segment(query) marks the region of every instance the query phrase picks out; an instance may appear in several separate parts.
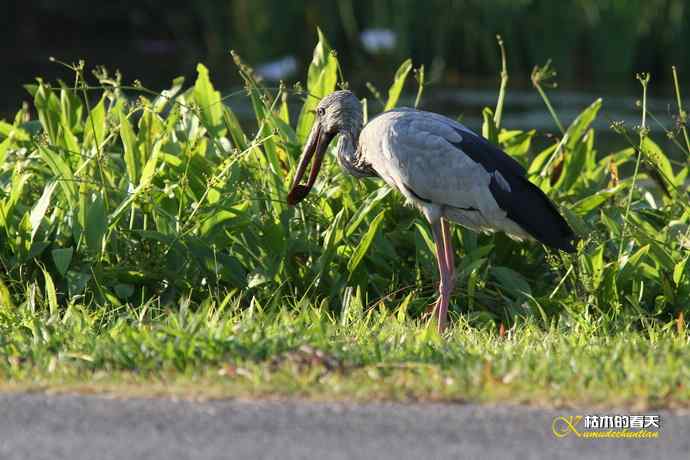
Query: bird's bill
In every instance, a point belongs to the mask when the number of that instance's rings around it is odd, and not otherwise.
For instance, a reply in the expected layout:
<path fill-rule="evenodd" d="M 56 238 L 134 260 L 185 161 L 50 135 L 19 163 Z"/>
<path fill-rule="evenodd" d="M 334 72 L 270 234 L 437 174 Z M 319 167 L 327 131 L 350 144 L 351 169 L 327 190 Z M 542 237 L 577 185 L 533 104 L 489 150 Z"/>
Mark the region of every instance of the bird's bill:
<path fill-rule="evenodd" d="M 325 132 L 320 123 L 316 122 L 305 145 L 298 167 L 293 180 L 291 189 L 286 200 L 290 206 L 295 205 L 305 198 L 313 186 L 322 163 L 323 158 L 328 146 L 335 134 Z M 314 158 L 309 177 L 306 185 L 299 184 L 312 157 Z"/>

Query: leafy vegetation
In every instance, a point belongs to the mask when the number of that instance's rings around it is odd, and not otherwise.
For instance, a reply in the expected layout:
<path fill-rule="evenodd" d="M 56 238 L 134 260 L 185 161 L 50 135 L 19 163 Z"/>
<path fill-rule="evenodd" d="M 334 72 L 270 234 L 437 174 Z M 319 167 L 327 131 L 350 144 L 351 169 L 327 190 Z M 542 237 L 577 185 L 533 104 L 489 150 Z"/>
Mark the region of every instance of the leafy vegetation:
<path fill-rule="evenodd" d="M 418 318 L 435 295 L 435 264 L 430 232 L 421 215 L 376 181 L 351 179 L 332 160 L 326 164 L 313 194 L 297 209 L 286 206 L 286 189 L 319 99 L 344 83 L 336 54 L 320 32 L 305 88 L 264 88 L 237 54 L 233 55 L 247 91 L 223 97 L 212 85 L 207 69 L 199 64 L 196 82 L 186 89 L 181 77 L 160 95 L 137 84 L 128 86 L 102 69 L 94 73 L 98 85 L 87 82 L 83 64 L 73 65 L 74 84 L 38 82 L 26 87 L 34 99 L 34 109 L 23 108 L 11 122 L 0 122 L 0 361 L 0 373 L 6 382 L 79 380 L 99 369 L 147 378 L 172 371 L 217 382 L 217 370 L 226 364 L 251 368 L 241 388 L 248 393 L 278 390 L 276 382 L 293 379 L 296 393 L 313 394 L 307 382 L 319 381 L 323 366 L 338 381 L 343 394 L 358 395 L 357 379 L 369 381 L 373 393 L 387 397 L 414 397 L 481 398 L 494 394 L 473 385 L 487 379 L 513 382 L 506 388 L 531 401 L 540 389 L 552 400 L 562 392 L 578 401 L 602 401 L 619 393 L 618 382 L 631 385 L 621 398 L 688 402 L 687 390 L 679 386 L 688 376 L 686 316 L 690 307 L 688 149 L 682 98 L 678 92 L 678 125 L 667 130 L 683 160 L 673 160 L 648 136 L 646 102 L 648 76 L 642 76 L 641 126 L 633 129 L 616 122 L 612 127 L 630 141 L 630 147 L 616 152 L 598 151 L 592 124 L 604 102 L 596 100 L 568 125 L 551 108 L 545 88 L 551 74 L 548 67 L 536 68 L 532 78 L 561 131 L 543 151 L 534 151 L 535 131 L 514 131 L 501 126 L 501 107 L 484 109 L 484 134 L 528 168 L 530 178 L 553 198 L 582 238 L 576 255 L 555 254 L 535 243 L 517 243 L 501 235 L 478 235 L 455 226 L 452 233 L 459 251 L 458 288 L 451 307 L 457 324 L 441 339 Z M 250 98 L 257 124 L 249 131 L 232 112 L 233 98 Z M 385 107 L 395 107 L 412 66 L 405 60 L 391 85 Z M 296 92 L 304 102 L 296 118 L 287 104 Z M 437 390 L 430 384 L 447 378 L 455 383 Z M 424 86 L 423 70 L 418 70 L 418 101 Z"/>

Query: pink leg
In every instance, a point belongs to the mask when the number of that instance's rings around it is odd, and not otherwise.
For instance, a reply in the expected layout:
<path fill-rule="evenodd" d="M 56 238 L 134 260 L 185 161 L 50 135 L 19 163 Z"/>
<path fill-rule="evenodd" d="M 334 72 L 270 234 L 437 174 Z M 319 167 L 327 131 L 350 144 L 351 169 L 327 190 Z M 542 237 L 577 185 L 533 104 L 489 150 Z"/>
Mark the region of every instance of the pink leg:
<path fill-rule="evenodd" d="M 450 235 L 447 222 L 439 220 L 431 223 L 435 244 L 440 277 L 439 292 L 439 297 L 435 307 L 435 311 L 438 317 L 438 331 L 441 332 L 446 328 L 448 306 L 450 293 L 452 289 L 452 275 L 453 267 L 452 248 L 447 248 L 446 243 L 450 244 Z M 447 265 L 449 260 L 451 265 Z"/>
<path fill-rule="evenodd" d="M 445 249 L 444 254 L 445 258 L 446 266 L 449 272 L 449 295 L 453 291 L 455 284 L 455 273 L 454 254 L 452 242 L 452 236 L 449 224 L 445 217 L 442 221 L 442 229 L 444 249 Z"/>

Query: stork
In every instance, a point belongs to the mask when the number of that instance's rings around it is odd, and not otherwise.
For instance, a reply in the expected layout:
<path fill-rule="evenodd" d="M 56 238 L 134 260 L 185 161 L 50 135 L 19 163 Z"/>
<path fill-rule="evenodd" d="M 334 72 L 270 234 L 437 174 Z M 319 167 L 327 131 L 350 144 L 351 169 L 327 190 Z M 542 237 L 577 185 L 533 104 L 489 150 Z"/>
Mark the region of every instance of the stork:
<path fill-rule="evenodd" d="M 378 177 L 397 190 L 421 211 L 431 226 L 440 276 L 439 295 L 432 312 L 438 319 L 438 332 L 445 330 L 450 295 L 454 286 L 454 256 L 449 221 L 479 232 L 502 231 L 516 240 L 532 239 L 554 249 L 572 252 L 575 234 L 550 200 L 539 188 L 527 179 L 525 169 L 507 154 L 460 123 L 439 114 L 408 108 L 399 108 L 383 112 L 363 126 L 363 107 L 351 91 L 341 90 L 324 97 L 317 106 L 315 122 L 306 143 L 288 195 L 288 204 L 294 205 L 301 201 L 313 187 L 329 143 L 339 134 L 336 151 L 339 165 L 355 177 Z M 312 158 L 313 162 L 306 186 L 301 181 Z"/>

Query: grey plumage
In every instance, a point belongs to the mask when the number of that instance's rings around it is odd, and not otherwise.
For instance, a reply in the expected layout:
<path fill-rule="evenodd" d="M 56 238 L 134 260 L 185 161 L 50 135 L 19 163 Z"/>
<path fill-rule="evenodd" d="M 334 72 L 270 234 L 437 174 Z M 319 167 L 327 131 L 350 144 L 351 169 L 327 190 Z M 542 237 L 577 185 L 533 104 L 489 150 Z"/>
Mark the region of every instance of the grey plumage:
<path fill-rule="evenodd" d="M 336 134 L 340 134 L 336 154 L 341 167 L 356 176 L 378 176 L 401 193 L 423 213 L 433 228 L 441 277 L 441 294 L 438 302 L 439 328 L 444 324 L 449 292 L 453 284 L 452 244 L 445 220 L 449 220 L 480 232 L 501 231 L 516 239 L 535 239 L 552 248 L 572 251 L 575 235 L 548 197 L 526 178 L 526 172 L 520 164 L 497 147 L 456 121 L 438 114 L 407 108 L 394 109 L 380 114 L 362 128 L 362 108 L 356 97 L 350 91 L 337 91 L 323 99 L 317 107 L 317 119 L 295 178 L 288 200 L 293 204 L 302 199 L 310 189 L 327 143 Z M 314 164 L 307 187 L 298 184 L 315 151 Z"/>

